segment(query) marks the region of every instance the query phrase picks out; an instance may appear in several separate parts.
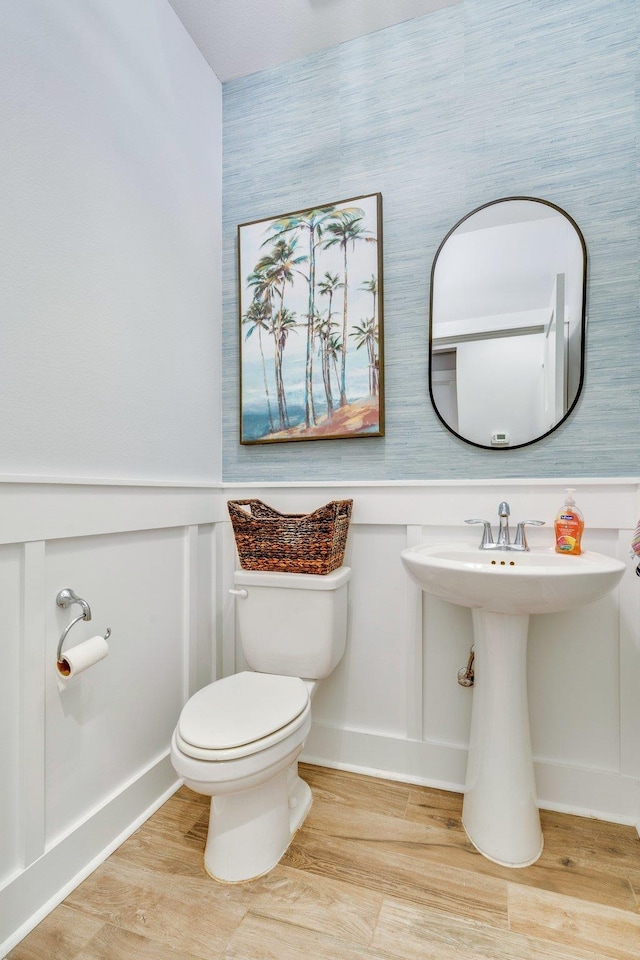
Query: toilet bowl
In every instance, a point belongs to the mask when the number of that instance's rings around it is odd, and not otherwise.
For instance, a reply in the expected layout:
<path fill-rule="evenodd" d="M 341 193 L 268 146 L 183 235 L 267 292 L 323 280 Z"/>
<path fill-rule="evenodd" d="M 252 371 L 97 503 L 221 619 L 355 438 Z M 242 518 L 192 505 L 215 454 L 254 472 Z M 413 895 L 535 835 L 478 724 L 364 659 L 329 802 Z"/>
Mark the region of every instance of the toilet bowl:
<path fill-rule="evenodd" d="M 210 824 L 204 856 L 205 868 L 212 878 L 227 882 L 236 882 L 260 876 L 274 867 L 283 855 L 311 805 L 311 789 L 297 774 L 297 762 L 311 727 L 311 707 L 308 686 L 298 678 L 243 672 L 213 683 L 199 691 L 188 703 L 173 734 L 171 746 L 172 764 L 187 786 L 199 793 L 211 797 Z M 268 717 L 259 708 L 266 705 Z"/>
<path fill-rule="evenodd" d="M 214 880 L 238 882 L 258 877 L 272 869 L 282 857 L 312 805 L 311 789 L 298 775 L 297 764 L 311 727 L 311 700 L 320 677 L 327 676 L 343 654 L 346 638 L 346 585 L 351 572 L 348 567 L 325 576 L 236 572 L 235 583 L 247 585 L 235 595 L 240 596 L 239 625 L 249 622 L 251 639 L 239 629 L 242 646 L 252 671 L 242 671 L 202 687 L 184 706 L 171 740 L 171 762 L 184 783 L 194 791 L 211 797 L 209 828 L 204 857 L 205 869 Z M 301 655 L 311 680 L 293 675 L 294 668 L 301 666 Z M 259 672 L 275 665 L 280 671 Z M 257 642 L 258 629 L 263 641 Z"/>

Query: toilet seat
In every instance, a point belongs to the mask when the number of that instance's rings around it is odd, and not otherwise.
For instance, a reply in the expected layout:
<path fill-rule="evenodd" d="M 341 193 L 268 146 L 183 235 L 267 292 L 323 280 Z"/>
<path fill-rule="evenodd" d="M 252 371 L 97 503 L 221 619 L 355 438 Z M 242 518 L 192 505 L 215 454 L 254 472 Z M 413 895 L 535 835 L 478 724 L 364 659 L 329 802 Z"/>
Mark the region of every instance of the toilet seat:
<path fill-rule="evenodd" d="M 176 742 L 181 751 L 190 757 L 216 762 L 237 759 L 261 751 L 291 735 L 305 723 L 310 711 L 310 701 L 306 684 L 299 677 L 244 672 L 216 681 L 197 692 L 183 708 L 176 731 Z"/>

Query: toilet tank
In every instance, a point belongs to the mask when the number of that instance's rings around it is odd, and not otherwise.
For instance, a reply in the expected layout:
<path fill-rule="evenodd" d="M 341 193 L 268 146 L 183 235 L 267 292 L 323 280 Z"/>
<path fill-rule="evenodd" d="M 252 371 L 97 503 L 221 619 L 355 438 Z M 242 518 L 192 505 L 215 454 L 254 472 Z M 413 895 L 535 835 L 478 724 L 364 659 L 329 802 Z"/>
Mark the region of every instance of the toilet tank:
<path fill-rule="evenodd" d="M 237 630 L 247 665 L 255 671 L 311 679 L 323 679 L 332 672 L 342 657 L 345 649 L 347 629 L 347 585 L 351 575 L 350 567 L 343 566 L 326 575 L 314 575 L 238 570 L 233 574 L 236 591 L 246 592 L 246 596 L 236 593 Z"/>

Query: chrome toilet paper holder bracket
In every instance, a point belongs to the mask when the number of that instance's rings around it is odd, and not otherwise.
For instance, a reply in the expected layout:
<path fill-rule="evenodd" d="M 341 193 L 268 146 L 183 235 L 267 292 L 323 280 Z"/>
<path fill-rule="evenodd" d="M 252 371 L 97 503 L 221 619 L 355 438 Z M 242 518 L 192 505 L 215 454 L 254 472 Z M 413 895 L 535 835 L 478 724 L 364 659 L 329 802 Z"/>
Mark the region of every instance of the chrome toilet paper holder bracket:
<path fill-rule="evenodd" d="M 63 663 L 62 651 L 62 647 L 69 632 L 73 626 L 81 620 L 90 621 L 92 617 L 89 605 L 86 601 L 76 595 L 72 589 L 68 588 L 64 588 L 57 593 L 56 600 L 57 605 L 64 608 L 76 603 L 82 607 L 82 613 L 69 622 L 63 631 L 60 637 L 57 650 L 57 663 Z M 111 634 L 111 629 L 108 627 L 103 639 L 108 640 Z"/>

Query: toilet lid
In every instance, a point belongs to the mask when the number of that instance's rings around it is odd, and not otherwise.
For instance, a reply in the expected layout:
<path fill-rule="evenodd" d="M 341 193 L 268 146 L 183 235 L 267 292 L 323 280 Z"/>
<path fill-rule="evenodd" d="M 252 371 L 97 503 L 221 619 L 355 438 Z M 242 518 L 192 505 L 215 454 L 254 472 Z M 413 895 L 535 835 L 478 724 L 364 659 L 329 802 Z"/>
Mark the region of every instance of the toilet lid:
<path fill-rule="evenodd" d="M 228 749 L 248 744 L 265 737 L 288 724 L 302 713 L 308 702 L 308 694 L 306 686 L 301 678 L 248 672 L 242 672 L 217 681 L 203 688 L 194 695 L 183 708 L 178 725 L 179 734 L 185 742 L 195 747 L 212 750 Z"/>

